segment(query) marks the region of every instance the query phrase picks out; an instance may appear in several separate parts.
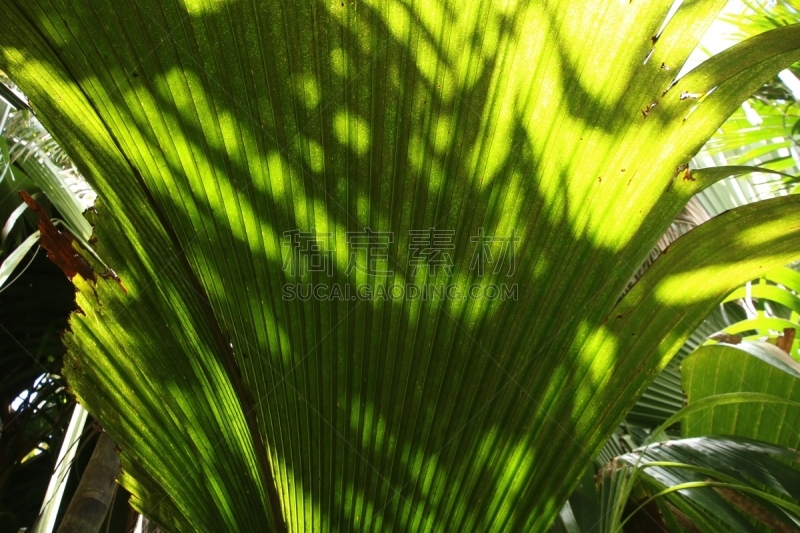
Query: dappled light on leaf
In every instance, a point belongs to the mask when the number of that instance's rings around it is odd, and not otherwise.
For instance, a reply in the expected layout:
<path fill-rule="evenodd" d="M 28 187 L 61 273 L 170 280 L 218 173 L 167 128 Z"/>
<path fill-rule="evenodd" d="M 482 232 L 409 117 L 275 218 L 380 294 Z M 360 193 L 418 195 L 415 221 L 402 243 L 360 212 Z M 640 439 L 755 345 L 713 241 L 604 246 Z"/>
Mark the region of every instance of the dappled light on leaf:
<path fill-rule="evenodd" d="M 476 530 L 544 531 L 611 430 L 703 315 L 738 284 L 795 257 L 800 236 L 796 198 L 785 198 L 730 213 L 696 229 L 675 245 L 625 294 L 630 278 L 689 198 L 707 183 L 676 178 L 680 169 L 761 78 L 800 56 L 795 28 L 732 53 L 665 94 L 675 73 L 684 61 L 723 2 L 687 2 L 652 43 L 672 2 L 317 1 L 301 2 L 14 2 L 0 26 L 0 65 L 12 74 L 98 191 L 97 253 L 126 279 L 128 298 L 99 283 L 99 306 L 88 284 L 77 280 L 82 315 L 72 315 L 65 372 L 74 391 L 123 448 L 121 483 L 134 493 L 133 507 L 171 530 Z M 700 103 L 679 98 L 681 91 L 717 89 Z"/>

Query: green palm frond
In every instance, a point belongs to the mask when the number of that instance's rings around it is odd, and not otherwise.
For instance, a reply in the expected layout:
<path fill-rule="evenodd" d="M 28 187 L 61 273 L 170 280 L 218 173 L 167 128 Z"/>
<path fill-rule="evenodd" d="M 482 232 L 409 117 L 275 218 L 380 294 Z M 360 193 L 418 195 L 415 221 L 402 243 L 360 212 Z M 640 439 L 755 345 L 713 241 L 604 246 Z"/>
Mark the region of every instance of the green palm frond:
<path fill-rule="evenodd" d="M 701 412 L 688 417 L 682 427 L 683 436 L 722 435 L 736 435 L 797 449 L 800 445 L 800 427 L 797 422 L 800 414 L 800 365 L 780 349 L 769 344 L 749 341 L 733 346 L 722 344 L 703 347 L 684 361 L 682 370 L 684 386 L 687 393 L 689 406 L 703 399 L 723 394 L 742 393 L 756 393 L 767 394 L 792 402 L 796 405 L 775 405 L 769 402 L 727 405 L 716 407 L 711 411 Z"/>
<path fill-rule="evenodd" d="M 701 321 L 735 286 L 798 257 L 800 198 L 784 197 L 743 207 L 706 222 L 676 241 L 619 300 L 633 275 L 690 198 L 714 181 L 681 171 L 714 131 L 762 81 L 800 58 L 800 26 L 777 29 L 735 46 L 673 83 L 673 77 L 725 2 L 685 2 L 659 35 L 672 2 L 258 2 L 120 2 L 11 1 L 0 25 L 0 64 L 30 97 L 32 107 L 97 191 L 99 203 L 93 220 L 97 254 L 120 278 L 87 255 L 95 270 L 74 277 L 79 307 L 64 338 L 69 350 L 65 371 L 74 392 L 121 446 L 122 484 L 133 493 L 132 505 L 168 530 L 519 530 L 545 531 L 612 430 Z M 463 295 L 505 284 L 513 289 L 508 298 L 331 298 L 331 287 L 453 286 Z M 513 267 L 476 269 L 475 253 L 499 242 L 516 246 Z M 305 298 L 296 286 L 327 286 L 325 297 Z"/>
<path fill-rule="evenodd" d="M 53 220 L 63 225 L 65 229 L 85 243 L 91 236 L 91 227 L 82 212 L 92 205 L 96 195 L 63 150 L 35 117 L 27 111 L 12 110 L 9 104 L 0 103 L 5 110 L 4 119 L 0 125 L 0 201 L 0 220 L 2 227 L 0 234 L 0 290 L 21 275 L 21 267 L 33 261 L 31 250 L 38 242 L 37 217 L 28 212 L 26 205 L 19 196 L 19 191 L 25 191 L 38 201 L 56 208 L 62 220 Z"/>
<path fill-rule="evenodd" d="M 743 180 L 729 180 L 727 186 L 739 193 L 728 197 L 724 184 L 718 184 L 702 195 L 701 200 L 713 215 L 728 208 L 795 190 L 800 170 L 800 110 L 798 103 L 800 66 L 789 66 L 758 89 L 721 127 L 704 148 L 701 159 L 708 165 L 712 160 L 718 165 L 756 165 L 769 170 L 787 173 L 789 177 L 779 178 L 766 174 Z M 745 10 L 739 14 L 726 14 L 721 17 L 730 29 L 725 36 L 734 43 L 779 27 L 785 27 L 800 22 L 800 7 L 795 0 L 775 1 L 747 1 Z"/>
<path fill-rule="evenodd" d="M 800 507 L 796 503 L 800 498 L 800 470 L 796 466 L 800 457 L 796 451 L 738 437 L 701 437 L 671 441 L 646 447 L 620 457 L 619 461 L 633 470 L 643 485 L 649 488 L 647 500 L 666 499 L 665 515 L 679 513 L 703 532 L 728 531 L 744 532 L 794 530 L 800 525 Z"/>

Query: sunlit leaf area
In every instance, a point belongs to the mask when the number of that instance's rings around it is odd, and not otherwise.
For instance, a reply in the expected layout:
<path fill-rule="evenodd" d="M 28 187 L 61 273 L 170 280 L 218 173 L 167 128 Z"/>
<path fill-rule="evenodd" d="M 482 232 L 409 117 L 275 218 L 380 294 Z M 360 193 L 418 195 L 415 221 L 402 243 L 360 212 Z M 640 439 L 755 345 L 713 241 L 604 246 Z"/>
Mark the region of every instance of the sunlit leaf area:
<path fill-rule="evenodd" d="M 0 40 L 0 532 L 461 532 L 800 532 L 800 47 L 799 0 L 294 0 L 4 0 Z"/>

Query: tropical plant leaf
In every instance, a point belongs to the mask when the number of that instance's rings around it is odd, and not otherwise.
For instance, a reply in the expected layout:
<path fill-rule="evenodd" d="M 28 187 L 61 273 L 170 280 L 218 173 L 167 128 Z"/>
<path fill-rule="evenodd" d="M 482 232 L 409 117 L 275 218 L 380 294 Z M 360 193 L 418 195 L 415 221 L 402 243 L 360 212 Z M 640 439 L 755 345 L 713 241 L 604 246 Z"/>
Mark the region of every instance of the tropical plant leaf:
<path fill-rule="evenodd" d="M 705 435 L 736 435 L 793 448 L 800 446 L 800 390 L 800 365 L 780 349 L 770 344 L 746 341 L 734 346 L 723 344 L 704 346 L 685 360 L 682 367 L 683 381 L 690 408 L 694 403 L 722 395 L 745 392 L 767 394 L 795 403 L 795 405 L 780 405 L 773 402 L 740 404 L 715 407 L 711 410 L 690 414 L 682 425 L 683 435 L 687 437 Z"/>
<path fill-rule="evenodd" d="M 3 287 L 8 279 L 24 259 L 28 253 L 33 247 L 38 245 L 40 235 L 37 230 L 12 251 L 8 255 L 0 264 L 0 288 Z"/>
<path fill-rule="evenodd" d="M 683 389 L 680 366 L 683 360 L 692 352 L 700 346 L 706 343 L 711 336 L 729 326 L 734 321 L 745 318 L 743 308 L 734 304 L 717 306 L 712 312 L 689 337 L 667 366 L 658 374 L 625 418 L 627 424 L 634 425 L 650 430 L 659 426 L 683 407 L 685 403 L 685 397 Z"/>
<path fill-rule="evenodd" d="M 73 193 L 66 187 L 65 182 L 60 170 L 47 158 L 39 154 L 39 158 L 31 157 L 18 160 L 15 164 L 21 169 L 34 185 L 44 192 L 50 202 L 56 207 L 73 234 L 85 240 L 91 237 L 92 229 L 86 218 L 82 214 L 84 207 Z"/>
<path fill-rule="evenodd" d="M 23 214 L 27 208 L 27 204 L 21 202 L 11 213 L 8 217 L 0 233 L 0 242 L 4 242 L 11 232 L 17 221 Z M 31 195 L 35 200 L 39 195 L 39 193 L 35 193 Z"/>
<path fill-rule="evenodd" d="M 5 177 L 8 172 L 13 180 L 13 171 L 11 171 L 11 160 L 9 147 L 7 142 L 5 138 L 0 137 L 0 154 L 2 154 L 2 166 L 3 164 L 2 172 L 0 172 L 0 182 L 2 182 Z"/>
<path fill-rule="evenodd" d="M 736 15 L 722 15 L 723 20 L 736 27 L 738 31 L 736 37 L 741 39 L 761 33 L 777 27 L 795 24 L 800 16 L 800 4 L 795 0 L 781 0 L 777 2 L 764 2 L 749 0 L 743 2 L 751 11 Z"/>
<path fill-rule="evenodd" d="M 754 164 L 773 170 L 796 174 L 800 165 L 800 155 L 795 127 L 799 123 L 800 109 L 797 105 L 797 90 L 790 89 L 791 79 L 797 84 L 797 67 L 792 67 L 784 70 L 756 91 L 752 97 L 724 123 L 704 148 L 704 152 L 714 157 L 718 163 L 739 165 Z M 728 33 L 728 37 L 735 41 L 759 34 L 777 27 L 783 27 L 800 22 L 800 13 L 794 0 L 778 2 L 745 2 L 748 8 L 739 15 L 723 15 L 723 20 L 739 30 Z M 788 192 L 797 181 L 797 177 L 768 181 L 768 186 L 756 182 L 742 183 L 746 201 L 753 201 L 771 194 Z M 770 176 L 762 175 L 760 181 Z"/>
<path fill-rule="evenodd" d="M 747 317 L 726 327 L 725 332 L 736 335 L 746 340 L 759 340 L 770 339 L 769 342 L 774 344 L 777 336 L 783 334 L 790 328 L 796 331 L 800 328 L 800 274 L 789 268 L 781 268 L 768 273 L 758 280 L 747 284 L 733 292 L 726 298 L 726 302 L 741 299 L 747 309 Z M 787 353 L 796 359 L 800 359 L 800 343 L 795 335 L 790 347 L 785 347 Z"/>
<path fill-rule="evenodd" d="M 600 512 L 601 520 L 597 527 L 599 533 L 612 533 L 618 531 L 618 524 L 621 522 L 625 506 L 635 481 L 629 470 L 620 466 L 618 462 L 614 461 L 606 466 L 605 473 L 601 469 L 599 486 L 600 500 Z"/>
<path fill-rule="evenodd" d="M 796 293 L 800 292 L 800 273 L 791 268 L 779 268 L 768 273 L 764 276 L 767 280 L 779 284 Z"/>
<path fill-rule="evenodd" d="M 742 438 L 701 437 L 677 440 L 645 447 L 619 458 L 620 462 L 635 470 L 640 480 L 655 488 L 657 492 L 651 496 L 665 498 L 704 531 L 760 531 L 765 526 L 775 530 L 794 530 L 800 523 L 800 508 L 796 504 L 800 495 L 800 469 L 796 467 L 799 457 L 796 451 Z M 750 522 L 761 523 L 757 529 Z"/>
<path fill-rule="evenodd" d="M 756 172 L 771 174 L 782 175 L 791 178 L 795 178 L 791 175 L 778 171 L 756 166 L 723 166 L 719 167 L 715 167 L 695 169 L 691 171 L 691 175 L 696 178 L 699 177 L 705 181 L 717 181 L 721 179 L 733 176 L 741 176 Z"/>
<path fill-rule="evenodd" d="M 800 112 L 796 106 L 788 106 L 777 103 L 765 103 L 750 99 L 749 103 L 751 116 L 743 109 L 738 110 L 729 118 L 718 132 L 712 137 L 704 148 L 709 154 L 727 153 L 733 165 L 761 164 L 765 161 L 778 157 L 781 149 L 786 150 L 791 144 L 791 129 Z"/>
<path fill-rule="evenodd" d="M 759 332 L 755 335 L 762 335 L 773 336 L 787 328 L 797 328 L 797 323 L 785 319 L 767 316 L 763 315 L 741 321 L 725 329 L 726 333 L 734 334 L 734 335 L 752 331 Z"/>
<path fill-rule="evenodd" d="M 32 533 L 51 533 L 56 523 L 62 498 L 66 488 L 70 471 L 78 449 L 78 444 L 88 417 L 88 412 L 80 405 L 76 403 L 59 452 L 54 471 L 50 480 L 38 518 L 32 529 Z"/>
<path fill-rule="evenodd" d="M 764 283 L 757 283 L 737 289 L 726 298 L 726 301 L 754 298 L 780 304 L 791 311 L 796 314 L 800 314 L 800 298 L 793 292 L 775 285 Z M 767 281 L 770 279 L 766 276 L 762 280 Z"/>
<path fill-rule="evenodd" d="M 676 72 L 724 2 L 686 2 L 658 35 L 672 2 L 449 2 L 441 3 L 119 2 L 11 1 L 0 24 L 1 65 L 31 98 L 31 106 L 72 156 L 101 198 L 94 224 L 98 254 L 122 282 L 75 280 L 82 313 L 72 317 L 66 373 L 77 396 L 121 446 L 122 484 L 134 494 L 133 506 L 173 530 L 543 530 L 552 522 L 583 471 L 632 403 L 709 311 L 735 286 L 798 256 L 800 199 L 784 198 L 726 214 L 688 234 L 657 262 L 618 304 L 627 282 L 690 197 L 711 182 L 682 178 L 679 170 L 732 111 L 768 77 L 800 57 L 800 26 L 776 30 L 727 51 L 668 88 Z M 345 286 L 454 286 L 463 293 L 505 283 L 514 290 L 508 299 L 306 298 L 285 291 L 297 285 Z M 484 273 L 471 268 L 475 248 L 501 235 L 516 245 L 514 267 Z M 356 248 L 348 235 L 366 230 L 388 237 L 387 247 Z M 447 248 L 420 258 L 419 233 L 433 229 Z M 295 255 L 286 235 L 310 241 Z M 366 263 L 379 252 L 372 270 L 349 268 Z M 324 268 L 297 270 L 313 258 Z M 680 95 L 706 94 L 702 101 Z"/>
<path fill-rule="evenodd" d="M 573 512 L 569 501 L 567 501 L 559 512 L 559 520 L 561 521 L 556 524 L 561 525 L 563 529 L 555 529 L 555 531 L 565 531 L 568 533 L 581 533 L 581 529 L 577 520 Z"/>
<path fill-rule="evenodd" d="M 712 395 L 695 401 L 690 405 L 684 407 L 668 419 L 660 426 L 652 431 L 652 438 L 647 440 L 645 444 L 653 442 L 662 442 L 669 439 L 664 438 L 660 438 L 664 433 L 666 429 L 676 422 L 713 408 L 724 405 L 758 403 L 763 405 L 770 404 L 769 407 L 776 405 L 789 405 L 795 407 L 800 407 L 800 403 L 774 395 L 752 392 L 734 392 Z"/>
<path fill-rule="evenodd" d="M 596 487 L 595 468 L 591 465 L 584 471 L 579 484 L 559 514 L 559 520 L 554 523 L 554 528 L 557 532 L 560 525 L 568 532 L 577 531 L 594 531 L 601 523 L 601 500 Z"/>

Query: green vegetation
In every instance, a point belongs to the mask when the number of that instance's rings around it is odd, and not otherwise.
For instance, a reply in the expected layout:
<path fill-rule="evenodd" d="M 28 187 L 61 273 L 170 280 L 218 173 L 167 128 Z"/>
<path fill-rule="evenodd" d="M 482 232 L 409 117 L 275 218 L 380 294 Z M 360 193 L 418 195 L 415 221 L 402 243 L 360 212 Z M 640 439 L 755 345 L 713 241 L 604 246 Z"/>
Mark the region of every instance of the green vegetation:
<path fill-rule="evenodd" d="M 728 393 L 729 405 L 715 404 L 710 428 L 695 434 L 690 413 L 676 445 L 659 444 L 671 431 L 675 408 L 637 409 L 640 432 L 620 425 L 640 397 L 652 399 L 658 376 L 701 323 L 737 287 L 800 258 L 800 196 L 782 196 L 726 211 L 676 240 L 628 289 L 631 278 L 693 196 L 721 179 L 753 169 L 689 169 L 690 160 L 733 112 L 775 74 L 800 59 L 800 25 L 783 26 L 760 34 L 710 59 L 675 83 L 676 74 L 725 1 L 685 2 L 662 29 L 672 1 L 361 2 L 25 0 L 8 2 L 0 26 L 0 66 L 31 99 L 32 108 L 97 192 L 93 239 L 73 243 L 93 269 L 74 276 L 79 310 L 71 316 L 64 373 L 73 392 L 121 448 L 121 484 L 132 493 L 132 506 L 168 530 L 546 531 L 560 515 L 557 527 L 584 528 L 578 515 L 598 510 L 604 530 L 615 531 L 638 505 L 653 502 L 670 528 L 747 531 L 798 520 L 796 466 L 790 466 L 790 410 L 791 362 L 767 391 L 689 388 L 689 402 Z M 778 436 L 743 434 L 729 419 L 775 401 L 780 409 Z M 691 385 L 709 353 L 745 349 L 706 345 L 686 361 L 680 378 Z M 603 463 L 598 501 L 579 508 L 594 492 L 590 463 Z M 442 288 L 447 297 L 409 298 L 408 286 Z M 692 458 L 714 449 L 721 464 L 697 465 Z M 752 465 L 752 472 L 733 472 L 725 454 Z M 770 315 L 745 330 L 775 331 Z M 333 287 L 353 287 L 354 299 L 331 297 Z M 309 298 L 286 287 L 324 286 Z M 57 262 L 70 273 L 80 259 L 63 255 Z M 796 290 L 780 283 L 791 314 Z M 785 465 L 786 480 L 772 484 L 776 464 Z M 511 287 L 508 297 L 492 298 L 494 287 Z M 382 298 L 395 287 L 405 288 L 404 298 Z M 760 373 L 781 367 L 766 355 Z M 729 437 L 709 434 L 719 423 Z"/>

